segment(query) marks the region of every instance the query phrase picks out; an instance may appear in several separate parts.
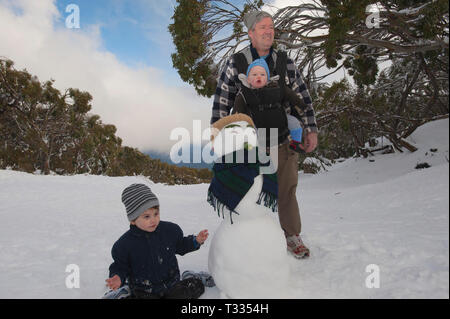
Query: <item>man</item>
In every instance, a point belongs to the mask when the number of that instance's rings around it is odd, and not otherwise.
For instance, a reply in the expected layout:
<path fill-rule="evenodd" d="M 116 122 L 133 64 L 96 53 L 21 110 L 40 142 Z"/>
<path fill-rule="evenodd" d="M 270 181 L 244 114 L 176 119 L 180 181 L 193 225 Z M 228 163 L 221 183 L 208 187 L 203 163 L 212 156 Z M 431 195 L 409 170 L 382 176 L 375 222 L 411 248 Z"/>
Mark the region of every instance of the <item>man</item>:
<path fill-rule="evenodd" d="M 308 257 L 310 253 L 308 248 L 304 244 L 300 236 L 301 224 L 299 209 L 296 197 L 296 191 L 298 180 L 298 153 L 291 150 L 287 139 L 278 146 L 278 166 L 277 170 L 278 182 L 278 207 L 280 223 L 286 237 L 288 251 L 298 258 Z M 263 11 L 251 11 L 244 18 L 244 22 L 248 30 L 251 45 L 242 50 L 248 64 L 259 58 L 264 58 L 269 66 L 271 73 L 277 70 L 276 61 L 279 54 L 273 49 L 274 33 L 274 23 L 270 14 Z M 238 71 L 234 55 L 227 62 L 218 80 L 212 111 L 211 124 L 223 117 L 227 116 L 234 106 L 235 98 L 241 87 L 241 83 L 238 77 Z M 304 144 L 304 151 L 308 153 L 313 151 L 317 145 L 317 126 L 311 99 L 303 80 L 293 61 L 288 58 L 285 69 L 289 82 L 288 86 L 303 99 L 306 105 L 302 118 L 305 133 Z"/>

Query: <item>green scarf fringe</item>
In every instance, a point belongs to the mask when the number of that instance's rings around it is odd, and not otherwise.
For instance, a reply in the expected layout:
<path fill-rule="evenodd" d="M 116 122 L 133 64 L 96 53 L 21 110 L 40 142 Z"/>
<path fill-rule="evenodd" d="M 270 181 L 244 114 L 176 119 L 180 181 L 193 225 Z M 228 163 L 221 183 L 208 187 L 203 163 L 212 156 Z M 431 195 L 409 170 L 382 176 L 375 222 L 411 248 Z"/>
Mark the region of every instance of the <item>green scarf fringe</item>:
<path fill-rule="evenodd" d="M 233 224 L 232 214 L 234 213 L 238 215 L 240 214 L 234 210 L 232 210 L 219 200 L 212 192 L 208 191 L 207 202 L 212 205 L 215 211 L 217 211 L 219 218 L 222 214 L 222 218 L 224 218 L 224 211 L 227 209 L 230 215 L 231 224 Z M 278 212 L 278 202 L 276 196 L 265 192 L 261 192 L 256 203 L 261 205 L 262 201 L 264 206 L 270 208 L 274 212 Z"/>
<path fill-rule="evenodd" d="M 239 215 L 239 213 L 233 210 L 232 210 L 223 203 L 216 197 L 214 195 L 211 191 L 208 191 L 207 202 L 213 206 L 215 212 L 216 211 L 217 211 L 219 218 L 222 213 L 222 218 L 224 218 L 224 210 L 226 209 L 229 211 L 230 215 L 231 224 L 233 224 L 232 213 Z"/>
<path fill-rule="evenodd" d="M 261 192 L 256 203 L 261 205 L 261 202 L 264 201 L 264 206 L 269 208 L 273 211 L 271 212 L 277 212 L 278 210 L 278 202 L 277 197 L 272 194 L 264 192 Z"/>

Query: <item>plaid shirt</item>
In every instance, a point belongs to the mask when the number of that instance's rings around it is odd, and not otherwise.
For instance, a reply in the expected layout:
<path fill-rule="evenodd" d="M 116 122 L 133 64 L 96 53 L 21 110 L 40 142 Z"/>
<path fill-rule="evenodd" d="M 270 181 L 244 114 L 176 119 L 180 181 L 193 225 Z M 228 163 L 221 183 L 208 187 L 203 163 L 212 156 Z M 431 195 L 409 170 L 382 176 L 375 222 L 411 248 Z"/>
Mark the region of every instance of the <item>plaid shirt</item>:
<path fill-rule="evenodd" d="M 234 105 L 235 99 L 240 90 L 240 82 L 238 79 L 238 71 L 235 63 L 231 57 L 227 62 L 219 78 L 214 98 L 211 121 L 212 124 L 221 118 L 229 115 Z M 296 67 L 292 59 L 288 58 L 287 61 L 287 77 L 289 81 L 288 86 L 297 94 L 302 98 L 306 105 L 306 108 L 300 119 L 306 132 L 317 132 L 318 130 L 314 111 L 311 98 L 309 93 L 300 73 Z M 253 51 L 251 56 L 255 57 L 255 50 L 250 46 L 242 51 L 249 50 Z M 276 55 L 276 53 L 273 49 L 271 54 Z"/>

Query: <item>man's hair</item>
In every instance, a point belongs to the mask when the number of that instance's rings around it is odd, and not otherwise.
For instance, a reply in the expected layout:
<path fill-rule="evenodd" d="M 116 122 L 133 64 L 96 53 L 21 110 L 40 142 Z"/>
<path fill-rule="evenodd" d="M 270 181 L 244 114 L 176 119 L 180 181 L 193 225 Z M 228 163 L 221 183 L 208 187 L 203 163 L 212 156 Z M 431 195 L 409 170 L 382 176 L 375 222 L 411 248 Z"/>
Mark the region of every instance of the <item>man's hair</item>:
<path fill-rule="evenodd" d="M 268 13 L 264 11 L 252 11 L 248 13 L 247 13 L 244 18 L 244 23 L 247 27 L 249 32 L 250 30 L 254 31 L 255 25 L 263 19 L 267 17 L 271 18 L 273 22 L 273 16 Z"/>

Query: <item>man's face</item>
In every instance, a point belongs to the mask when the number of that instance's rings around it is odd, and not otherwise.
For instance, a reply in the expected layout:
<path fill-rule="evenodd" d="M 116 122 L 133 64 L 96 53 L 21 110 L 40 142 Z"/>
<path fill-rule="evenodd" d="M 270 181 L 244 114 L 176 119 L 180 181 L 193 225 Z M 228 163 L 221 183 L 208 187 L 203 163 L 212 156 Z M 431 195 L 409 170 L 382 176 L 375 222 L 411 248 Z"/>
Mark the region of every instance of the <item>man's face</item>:
<path fill-rule="evenodd" d="M 274 27 L 272 19 L 270 17 L 266 17 L 257 23 L 256 23 L 253 29 L 249 30 L 249 36 L 251 40 L 253 47 L 259 51 L 265 51 L 269 50 L 273 43 L 274 37 Z"/>

